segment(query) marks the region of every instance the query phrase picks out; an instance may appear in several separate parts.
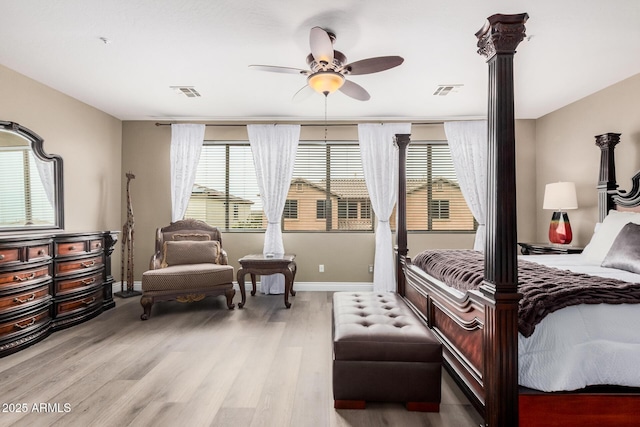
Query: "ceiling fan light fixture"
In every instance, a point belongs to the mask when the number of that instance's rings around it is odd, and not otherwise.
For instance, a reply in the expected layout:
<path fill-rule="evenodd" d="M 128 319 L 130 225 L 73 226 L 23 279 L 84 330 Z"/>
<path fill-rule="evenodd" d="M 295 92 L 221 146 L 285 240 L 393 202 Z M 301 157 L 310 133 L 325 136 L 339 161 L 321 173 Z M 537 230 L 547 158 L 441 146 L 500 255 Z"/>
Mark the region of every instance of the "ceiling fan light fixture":
<path fill-rule="evenodd" d="M 341 88 L 345 81 L 345 77 L 340 73 L 333 71 L 319 71 L 314 73 L 308 77 L 308 85 L 317 92 L 326 95 L 330 94 Z"/>

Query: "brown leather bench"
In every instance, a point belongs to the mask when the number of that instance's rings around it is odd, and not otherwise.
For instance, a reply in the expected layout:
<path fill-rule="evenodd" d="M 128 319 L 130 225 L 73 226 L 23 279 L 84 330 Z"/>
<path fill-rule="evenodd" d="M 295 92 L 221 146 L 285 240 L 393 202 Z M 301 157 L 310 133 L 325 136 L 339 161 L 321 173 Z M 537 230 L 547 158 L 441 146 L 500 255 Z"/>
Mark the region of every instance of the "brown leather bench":
<path fill-rule="evenodd" d="M 404 402 L 408 410 L 438 412 L 441 399 L 442 346 L 428 329 L 396 293 L 360 292 L 336 292 L 333 297 L 333 380 L 334 408 L 339 409 L 364 409 L 367 401 L 388 402 Z"/>

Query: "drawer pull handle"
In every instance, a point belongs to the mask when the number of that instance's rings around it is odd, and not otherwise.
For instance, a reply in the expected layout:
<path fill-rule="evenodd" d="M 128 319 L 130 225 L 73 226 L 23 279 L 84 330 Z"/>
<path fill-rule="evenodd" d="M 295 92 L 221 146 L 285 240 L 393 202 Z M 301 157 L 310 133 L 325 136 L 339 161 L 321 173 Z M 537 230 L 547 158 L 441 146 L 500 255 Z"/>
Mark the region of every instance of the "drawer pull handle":
<path fill-rule="evenodd" d="M 18 276 L 19 275 L 14 276 L 14 280 L 16 280 L 22 282 L 34 279 L 36 275 L 35 273 L 31 273 L 30 275 L 24 277 Z"/>
<path fill-rule="evenodd" d="M 39 251 L 38 249 L 37 255 L 41 255 L 40 256 L 45 254 L 45 251 L 41 249 Z"/>
<path fill-rule="evenodd" d="M 35 317 L 31 318 L 31 319 L 29 323 L 22 325 L 21 325 L 18 323 L 14 324 L 14 326 L 20 329 L 24 329 L 31 326 L 35 324 L 36 320 L 36 318 Z"/>
<path fill-rule="evenodd" d="M 17 297 L 13 300 L 14 302 L 22 304 L 30 301 L 34 300 L 36 295 L 37 294 L 33 293 L 26 299 L 21 299 Z"/>
<path fill-rule="evenodd" d="M 91 260 L 90 262 L 82 263 L 81 264 L 82 267 L 87 268 L 94 266 L 96 264 L 95 260 Z"/>
<path fill-rule="evenodd" d="M 71 251 L 75 250 L 76 249 L 75 246 L 69 246 L 68 250 Z"/>
<path fill-rule="evenodd" d="M 0 255 L 0 260 L 3 260 L 5 257 L 5 255 L 1 254 Z"/>
<path fill-rule="evenodd" d="M 95 247 L 98 248 L 102 247 L 101 246 L 101 243 L 96 243 Z"/>
<path fill-rule="evenodd" d="M 83 284 L 88 285 L 95 283 L 96 279 L 95 277 L 91 277 L 93 278 L 83 279 L 82 282 Z"/>
<path fill-rule="evenodd" d="M 82 302 L 83 304 L 88 306 L 89 305 L 96 301 L 96 299 L 97 298 L 93 297 L 87 300 L 83 300 Z"/>

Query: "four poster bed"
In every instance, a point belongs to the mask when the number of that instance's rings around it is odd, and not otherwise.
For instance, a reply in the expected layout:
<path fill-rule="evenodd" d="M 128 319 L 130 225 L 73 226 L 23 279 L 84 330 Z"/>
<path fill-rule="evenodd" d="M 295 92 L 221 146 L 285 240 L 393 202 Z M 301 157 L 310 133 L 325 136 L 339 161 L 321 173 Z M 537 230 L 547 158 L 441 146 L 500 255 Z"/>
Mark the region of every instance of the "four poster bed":
<path fill-rule="evenodd" d="M 399 148 L 399 175 L 397 253 L 398 292 L 430 328 L 443 345 L 445 366 L 483 415 L 487 426 L 568 426 L 575 425 L 622 426 L 639 425 L 636 411 L 640 406 L 640 375 L 633 362 L 639 361 L 637 333 L 633 325 L 640 325 L 640 284 L 640 275 L 628 272 L 604 279 L 590 279 L 592 274 L 608 275 L 613 269 L 600 267 L 600 262 L 581 275 L 543 266 L 518 259 L 516 235 L 515 146 L 513 104 L 513 55 L 518 44 L 523 38 L 527 14 L 491 16 L 477 34 L 479 53 L 487 57 L 489 67 L 487 240 L 484 253 L 468 251 L 423 252 L 408 258 L 406 219 L 406 151 L 410 142 L 409 135 L 397 134 L 395 141 Z M 640 205 L 640 173 L 633 178 L 632 190 L 628 193 L 617 190 L 613 150 L 621 135 L 611 133 L 595 137 L 601 151 L 600 177 L 598 186 L 601 229 L 584 251 L 603 259 L 627 216 L 637 215 L 628 222 L 640 222 L 640 213 L 607 214 L 612 209 L 631 210 Z M 553 260 L 577 264 L 589 254 L 530 257 L 530 261 Z M 585 291 L 584 286 L 589 280 L 607 283 L 604 291 Z M 610 235 L 612 221 L 619 225 L 615 234 L 607 238 L 609 246 L 604 250 L 595 238 Z M 540 288 L 551 288 L 552 298 L 541 301 Z M 441 263 L 429 274 L 422 269 L 434 259 Z M 553 339 L 566 345 L 554 354 Z M 615 349 L 607 339 L 612 335 L 621 342 Z M 598 328 L 603 335 L 590 341 L 581 337 L 595 337 Z M 456 263 L 463 268 L 446 276 Z M 474 287 L 468 287 L 464 280 L 476 282 Z M 612 368 L 605 366 L 606 360 L 614 362 Z M 528 344 L 537 338 L 541 345 Z M 467 252 L 475 261 L 462 257 Z M 581 352 L 590 357 L 581 359 Z"/>

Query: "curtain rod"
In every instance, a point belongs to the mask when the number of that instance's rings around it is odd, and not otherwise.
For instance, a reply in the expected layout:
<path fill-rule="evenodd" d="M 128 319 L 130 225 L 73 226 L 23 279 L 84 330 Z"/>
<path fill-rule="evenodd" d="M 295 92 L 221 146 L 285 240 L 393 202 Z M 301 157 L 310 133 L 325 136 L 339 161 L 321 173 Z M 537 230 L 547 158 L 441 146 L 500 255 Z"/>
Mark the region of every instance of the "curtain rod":
<path fill-rule="evenodd" d="M 317 124 L 300 124 L 301 127 L 322 127 L 326 126 L 330 127 L 341 126 L 355 126 L 359 123 L 343 123 L 329 124 L 319 123 Z M 205 124 L 206 127 L 244 127 L 248 124 Z M 444 124 L 443 120 L 436 122 L 411 122 L 412 125 L 433 125 Z M 174 123 L 162 123 L 156 122 L 155 125 L 158 126 L 169 126 Z M 396 122 L 381 122 L 384 123 L 405 123 L 401 121 Z M 372 122 L 362 122 L 365 123 L 380 123 L 377 121 Z"/>

